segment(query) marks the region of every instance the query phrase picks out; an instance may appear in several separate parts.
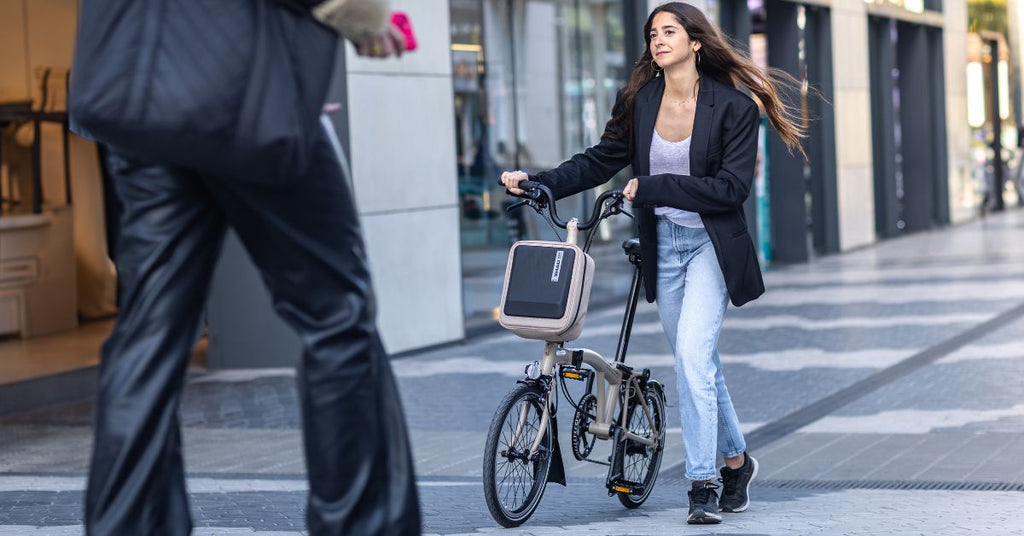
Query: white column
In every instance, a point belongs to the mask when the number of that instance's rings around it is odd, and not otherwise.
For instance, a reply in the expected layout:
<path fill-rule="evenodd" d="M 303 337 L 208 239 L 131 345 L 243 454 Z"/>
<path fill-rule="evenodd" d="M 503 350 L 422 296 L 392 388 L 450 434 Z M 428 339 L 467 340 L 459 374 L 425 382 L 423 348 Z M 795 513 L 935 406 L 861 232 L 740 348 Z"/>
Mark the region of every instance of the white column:
<path fill-rule="evenodd" d="M 837 190 L 839 217 L 840 250 L 847 250 L 872 243 L 876 240 L 874 225 L 873 171 L 867 15 L 863 0 L 834 0 L 831 11 L 832 43 L 834 87 L 833 103 L 835 119 Z"/>
<path fill-rule="evenodd" d="M 970 154 L 970 140 L 971 134 L 967 116 L 967 92 L 966 85 L 968 16 L 966 3 L 958 2 L 944 2 L 944 21 L 943 36 L 947 131 L 949 207 L 951 220 L 956 223 L 972 218 L 977 214 L 979 198 L 977 184 L 972 174 L 973 167 Z"/>
<path fill-rule="evenodd" d="M 353 182 L 378 301 L 378 323 L 388 352 L 399 352 L 463 338 L 461 257 L 456 182 L 454 114 L 450 54 L 449 6 L 446 0 L 392 0 L 392 8 L 408 13 L 419 43 L 419 49 L 398 59 L 379 60 L 359 58 L 350 44 L 346 48 L 349 128 Z"/>

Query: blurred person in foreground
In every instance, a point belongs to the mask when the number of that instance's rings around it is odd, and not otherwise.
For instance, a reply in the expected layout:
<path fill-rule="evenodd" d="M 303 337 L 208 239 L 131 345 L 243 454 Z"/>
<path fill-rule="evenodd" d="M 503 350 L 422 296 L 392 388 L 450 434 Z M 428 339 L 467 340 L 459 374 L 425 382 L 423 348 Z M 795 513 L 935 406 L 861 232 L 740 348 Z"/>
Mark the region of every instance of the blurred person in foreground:
<path fill-rule="evenodd" d="M 101 135 L 91 135 L 107 147 L 106 166 L 123 207 L 116 252 L 120 316 L 102 350 L 96 406 L 95 437 L 85 502 L 85 527 L 87 535 L 188 535 L 192 527 L 185 482 L 178 409 L 191 350 L 198 337 L 212 273 L 228 226 L 237 232 L 269 288 L 276 312 L 300 335 L 304 348 L 297 375 L 310 492 L 305 514 L 311 535 L 419 535 L 420 514 L 406 427 L 396 384 L 375 324 L 374 298 L 354 201 L 329 138 L 315 118 L 323 102 L 314 106 L 302 151 L 307 165 L 281 183 L 238 180 L 213 172 L 143 156 Z M 195 44 L 185 68 L 214 56 L 250 58 L 261 43 L 258 24 L 270 18 L 293 37 L 322 30 L 321 46 L 285 50 L 290 55 L 326 58 L 320 65 L 331 65 L 337 38 L 313 19 L 314 14 L 355 44 L 359 55 L 382 58 L 402 54 L 402 35 L 387 23 L 387 0 L 332 0 L 326 1 L 220 0 L 187 6 L 229 23 L 204 34 L 180 32 L 182 18 L 165 10 L 153 18 L 152 2 L 129 4 L 95 0 L 82 3 L 82 26 L 109 25 L 109 36 L 81 36 L 76 54 L 87 55 L 126 29 L 114 25 L 165 20 L 179 50 Z M 87 99 L 89 76 L 100 77 L 103 64 L 74 74 L 71 90 L 77 104 L 71 119 L 85 121 L 103 94 Z M 151 84 L 178 82 L 186 88 L 207 83 L 216 73 L 178 71 Z M 289 117 L 294 102 L 271 103 L 255 113 Z M 295 79 L 299 94 L 314 85 L 305 72 L 274 74 Z M 311 78 L 322 82 L 321 97 L 331 76 L 319 67 Z M 116 8 L 136 18 L 108 16 Z M 86 65 L 95 58 L 76 57 L 76 64 Z M 141 144 L 143 154 L 161 148 Z M 191 102 L 183 91 L 182 110 Z M 86 136 L 96 132 L 80 125 Z"/>
<path fill-rule="evenodd" d="M 749 487 L 758 470 L 757 461 L 747 453 L 737 415 L 725 384 L 717 344 L 728 300 L 738 307 L 760 296 L 765 290 L 756 253 L 744 219 L 743 204 L 750 191 L 757 155 L 759 108 L 740 88 L 753 92 L 767 111 L 769 120 L 791 150 L 800 150 L 801 128 L 777 93 L 777 85 L 794 85 L 792 78 L 769 76 L 729 44 L 721 32 L 696 6 L 672 1 L 654 8 L 644 27 L 647 48 L 633 70 L 626 88 L 620 93 L 600 143 L 551 170 L 531 176 L 561 198 L 605 183 L 629 164 L 635 175 L 622 190 L 635 209 L 641 242 L 643 281 L 649 303 L 656 299 L 662 324 L 674 353 L 687 476 L 690 481 L 688 524 L 714 524 L 723 521 L 719 512 L 742 512 L 749 506 Z M 523 194 L 518 184 L 529 177 L 521 171 L 506 172 L 500 178 L 512 194 Z M 717 454 L 724 456 L 720 503 L 715 479 Z"/>

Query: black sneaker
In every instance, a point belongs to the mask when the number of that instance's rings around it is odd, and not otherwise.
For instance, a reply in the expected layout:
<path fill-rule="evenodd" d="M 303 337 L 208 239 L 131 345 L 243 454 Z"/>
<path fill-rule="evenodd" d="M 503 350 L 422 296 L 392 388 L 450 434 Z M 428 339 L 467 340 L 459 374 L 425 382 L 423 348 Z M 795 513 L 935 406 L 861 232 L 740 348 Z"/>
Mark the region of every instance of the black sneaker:
<path fill-rule="evenodd" d="M 749 507 L 749 489 L 751 481 L 756 477 L 758 470 L 758 463 L 750 454 L 744 453 L 745 457 L 744 464 L 740 468 L 732 469 L 726 466 L 721 469 L 721 481 L 723 485 L 723 489 L 720 503 L 721 511 L 735 513 L 742 512 Z"/>
<path fill-rule="evenodd" d="M 718 512 L 718 497 L 716 491 L 718 486 L 709 482 L 694 482 L 688 494 L 689 500 L 689 514 L 687 520 L 687 524 L 716 524 L 721 522 L 722 518 Z"/>

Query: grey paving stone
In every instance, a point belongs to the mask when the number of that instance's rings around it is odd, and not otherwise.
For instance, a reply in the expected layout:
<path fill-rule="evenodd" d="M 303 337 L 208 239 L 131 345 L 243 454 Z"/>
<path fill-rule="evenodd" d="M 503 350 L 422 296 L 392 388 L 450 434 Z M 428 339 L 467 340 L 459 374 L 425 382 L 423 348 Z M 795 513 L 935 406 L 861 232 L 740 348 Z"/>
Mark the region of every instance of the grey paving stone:
<path fill-rule="evenodd" d="M 889 434 L 867 435 L 849 434 L 843 437 L 858 437 L 862 439 L 864 448 L 856 452 L 854 456 L 842 459 L 837 464 L 827 460 L 813 477 L 825 480 L 834 480 L 880 478 L 886 477 L 878 474 L 877 470 L 895 459 L 900 453 L 911 452 L 920 444 L 928 440 L 927 436 L 915 434 Z M 794 456 L 799 453 L 782 451 L 776 454 L 780 456 Z M 785 473 L 773 475 L 769 478 L 789 478 Z"/>
<path fill-rule="evenodd" d="M 686 527 L 681 439 L 673 430 L 659 483 L 645 507 L 629 512 L 603 491 L 604 468 L 567 460 L 569 487 L 550 486 L 535 516 L 519 530 L 499 529 L 485 509 L 480 482 L 482 439 L 497 403 L 517 380 L 509 374 L 537 355 L 539 344 L 496 334 L 402 358 L 397 363 L 437 364 L 456 357 L 477 358 L 466 363 L 498 364 L 500 372 L 478 373 L 458 366 L 422 377 L 398 377 L 412 434 L 426 532 L 435 534 L 854 534 L 1024 534 L 1024 527 L 1009 504 L 1024 504 L 1024 492 L 870 489 L 780 489 L 756 485 L 751 510 L 715 527 Z M 1019 305 L 1024 261 L 1024 213 L 1016 211 L 980 222 L 911 235 L 847 254 L 823 257 L 810 264 L 768 271 L 766 298 L 729 312 L 721 343 L 722 355 L 759 355 L 763 352 L 826 350 L 826 356 L 859 350 L 909 356 L 973 326 L 955 316 L 967 312 L 992 317 Z M 1015 409 L 1024 404 L 1024 358 L 1007 355 L 934 363 L 872 391 L 820 420 L 848 427 L 827 433 L 799 431 L 755 451 L 762 465 L 761 479 L 816 482 L 848 480 L 999 482 L 1024 482 L 1024 465 L 1012 463 L 1024 457 L 1024 417 Z M 193 493 L 192 502 L 198 534 L 302 534 L 305 498 L 300 426 L 294 375 L 280 373 L 229 381 L 212 373 L 191 376 L 181 406 L 186 467 L 203 485 L 243 491 Z M 22 536 L 80 534 L 81 487 L 91 440 L 92 404 L 79 402 L 0 418 L 0 534 Z M 731 393 L 744 424 L 768 424 L 865 378 L 892 362 L 881 359 L 857 368 L 825 359 L 789 370 L 771 370 L 755 359 L 724 364 Z M 577 343 L 608 353 L 615 344 L 620 311 L 605 307 L 591 312 L 587 329 L 603 329 L 606 335 L 586 335 Z M 630 343 L 631 356 L 671 354 L 664 335 L 654 329 L 636 336 Z M 1023 317 L 969 345 L 1024 345 Z M 668 388 L 668 424 L 675 430 L 680 426 L 671 360 L 651 368 Z M 657 325 L 656 308 L 643 303 L 636 322 Z M 918 325 L 861 321 L 914 316 L 928 319 Z M 757 321 L 784 318 L 792 319 L 751 328 Z M 571 419 L 571 408 L 562 403 L 562 423 Z M 897 429 L 902 421 L 922 429 L 918 432 Z M 26 479 L 36 483 L 2 487 Z M 842 322 L 830 328 L 823 320 Z"/>

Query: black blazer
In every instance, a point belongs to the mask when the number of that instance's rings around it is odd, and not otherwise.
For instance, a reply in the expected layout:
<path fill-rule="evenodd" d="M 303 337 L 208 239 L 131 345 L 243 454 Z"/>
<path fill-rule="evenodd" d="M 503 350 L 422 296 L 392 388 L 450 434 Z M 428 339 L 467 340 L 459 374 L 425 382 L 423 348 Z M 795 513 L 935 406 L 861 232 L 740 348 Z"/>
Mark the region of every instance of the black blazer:
<path fill-rule="evenodd" d="M 606 136 L 597 144 L 553 169 L 538 173 L 530 178 L 548 186 L 559 199 L 605 183 L 628 164 L 640 183 L 633 206 L 637 219 L 643 260 L 642 271 L 647 300 L 652 303 L 656 299 L 657 265 L 657 239 L 655 206 L 668 206 L 699 213 L 712 242 L 733 304 L 739 306 L 760 296 L 765 289 L 756 253 L 743 212 L 743 204 L 751 189 L 756 160 L 759 119 L 759 109 L 749 96 L 706 77 L 701 77 L 690 147 L 690 176 L 667 174 L 649 176 L 649 156 L 654 127 L 665 87 L 664 78 L 656 77 L 639 91 L 635 99 L 631 134 L 617 139 Z"/>

